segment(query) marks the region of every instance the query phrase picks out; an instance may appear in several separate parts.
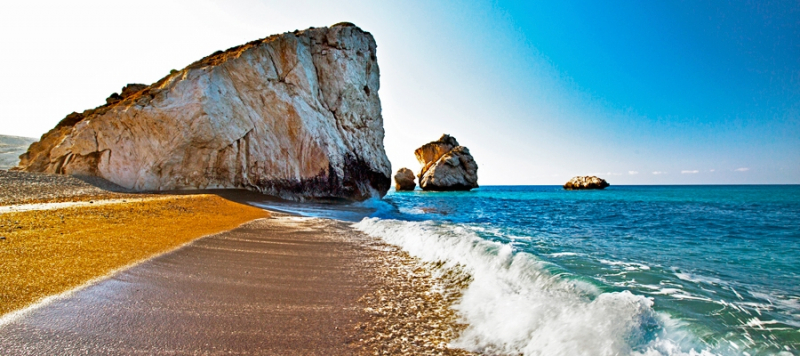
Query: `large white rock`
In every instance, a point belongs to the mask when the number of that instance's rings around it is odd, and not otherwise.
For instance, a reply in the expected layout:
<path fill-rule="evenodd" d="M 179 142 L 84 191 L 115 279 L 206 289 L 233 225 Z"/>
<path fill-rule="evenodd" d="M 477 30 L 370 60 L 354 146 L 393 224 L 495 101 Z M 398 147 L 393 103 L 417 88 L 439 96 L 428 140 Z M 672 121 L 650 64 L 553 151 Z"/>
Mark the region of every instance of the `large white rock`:
<path fill-rule="evenodd" d="M 108 98 L 108 104 L 81 114 L 73 113 L 29 148 L 16 170 L 99 176 L 127 188 L 142 190 L 244 188 L 293 199 L 334 197 L 361 200 L 386 193 L 390 185 L 391 166 L 383 147 L 384 130 L 379 96 L 379 70 L 376 58 L 376 43 L 370 34 L 349 23 L 341 23 L 328 28 L 316 28 L 273 36 L 213 54 L 148 86 L 129 86 Z"/>

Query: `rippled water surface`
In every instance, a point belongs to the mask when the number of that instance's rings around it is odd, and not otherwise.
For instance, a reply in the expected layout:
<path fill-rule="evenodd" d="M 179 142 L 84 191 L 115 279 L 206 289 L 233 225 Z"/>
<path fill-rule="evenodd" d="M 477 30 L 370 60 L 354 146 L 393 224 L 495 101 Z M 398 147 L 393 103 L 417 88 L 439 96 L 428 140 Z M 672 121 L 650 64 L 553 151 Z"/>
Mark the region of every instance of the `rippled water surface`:
<path fill-rule="evenodd" d="M 601 191 L 567 191 L 555 186 L 490 186 L 467 192 L 454 193 L 412 192 L 391 192 L 381 201 L 337 209 L 345 219 L 357 221 L 362 207 L 372 216 L 354 225 L 361 230 L 401 246 L 423 260 L 442 260 L 463 266 L 475 277 L 458 309 L 471 326 L 456 345 L 486 352 L 536 355 L 559 354 L 641 354 L 664 355 L 693 354 L 797 354 L 800 349 L 800 186 L 613 186 Z M 327 208 L 307 211 L 319 213 Z"/>

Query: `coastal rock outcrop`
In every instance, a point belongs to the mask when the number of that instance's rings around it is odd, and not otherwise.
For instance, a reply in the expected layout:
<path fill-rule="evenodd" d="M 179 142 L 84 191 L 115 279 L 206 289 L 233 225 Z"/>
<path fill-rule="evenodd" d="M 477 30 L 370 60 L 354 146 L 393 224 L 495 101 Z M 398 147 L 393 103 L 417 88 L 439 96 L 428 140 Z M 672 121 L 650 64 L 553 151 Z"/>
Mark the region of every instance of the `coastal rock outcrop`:
<path fill-rule="evenodd" d="M 407 168 L 400 168 L 396 173 L 394 177 L 395 183 L 395 187 L 397 191 L 412 191 L 416 188 L 415 177 L 413 171 Z"/>
<path fill-rule="evenodd" d="M 429 143 L 415 150 L 415 156 L 423 167 L 419 175 L 420 186 L 423 190 L 444 191 L 470 190 L 478 187 L 477 164 L 467 148 L 459 145 L 458 141 L 452 136 L 445 134 L 437 140 Z"/>
<path fill-rule="evenodd" d="M 563 186 L 564 189 L 571 190 L 596 189 L 603 189 L 611 185 L 603 179 L 599 178 L 595 176 L 575 176 Z"/>
<path fill-rule="evenodd" d="M 378 91 L 380 86 L 375 41 L 372 35 L 349 23 L 341 23 L 327 28 L 315 28 L 272 36 L 223 51 L 219 51 L 165 77 L 152 85 L 130 84 L 107 99 L 107 104 L 84 112 L 70 114 L 22 155 L 17 170 L 66 174 L 99 176 L 126 188 L 140 190 L 244 188 L 289 199 L 336 198 L 363 200 L 375 195 L 383 196 L 391 185 L 391 167 L 383 146 L 384 130 Z"/>

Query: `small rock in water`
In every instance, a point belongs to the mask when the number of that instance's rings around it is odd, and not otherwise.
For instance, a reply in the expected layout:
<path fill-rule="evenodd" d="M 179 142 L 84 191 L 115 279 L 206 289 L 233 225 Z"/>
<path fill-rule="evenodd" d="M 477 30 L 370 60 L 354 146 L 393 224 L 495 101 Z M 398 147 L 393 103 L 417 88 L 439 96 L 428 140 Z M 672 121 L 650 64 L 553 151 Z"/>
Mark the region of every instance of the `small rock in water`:
<path fill-rule="evenodd" d="M 593 189 L 604 189 L 610 185 L 604 179 L 594 176 L 575 176 L 562 187 L 565 189 L 570 190 Z"/>
<path fill-rule="evenodd" d="M 414 172 L 407 168 L 402 168 L 397 171 L 394 178 L 396 184 L 395 186 L 397 191 L 413 191 L 416 186 Z"/>

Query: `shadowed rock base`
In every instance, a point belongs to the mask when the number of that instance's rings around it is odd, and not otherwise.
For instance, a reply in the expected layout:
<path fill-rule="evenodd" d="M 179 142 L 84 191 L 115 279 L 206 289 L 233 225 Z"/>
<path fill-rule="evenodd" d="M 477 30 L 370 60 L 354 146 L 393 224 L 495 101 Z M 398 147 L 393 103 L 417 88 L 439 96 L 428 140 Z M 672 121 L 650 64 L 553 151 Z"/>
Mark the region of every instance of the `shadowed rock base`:
<path fill-rule="evenodd" d="M 430 191 L 469 191 L 474 188 L 473 186 L 469 185 L 460 184 L 456 184 L 454 185 L 442 187 L 433 185 L 430 185 L 426 186 L 425 190 Z"/>

